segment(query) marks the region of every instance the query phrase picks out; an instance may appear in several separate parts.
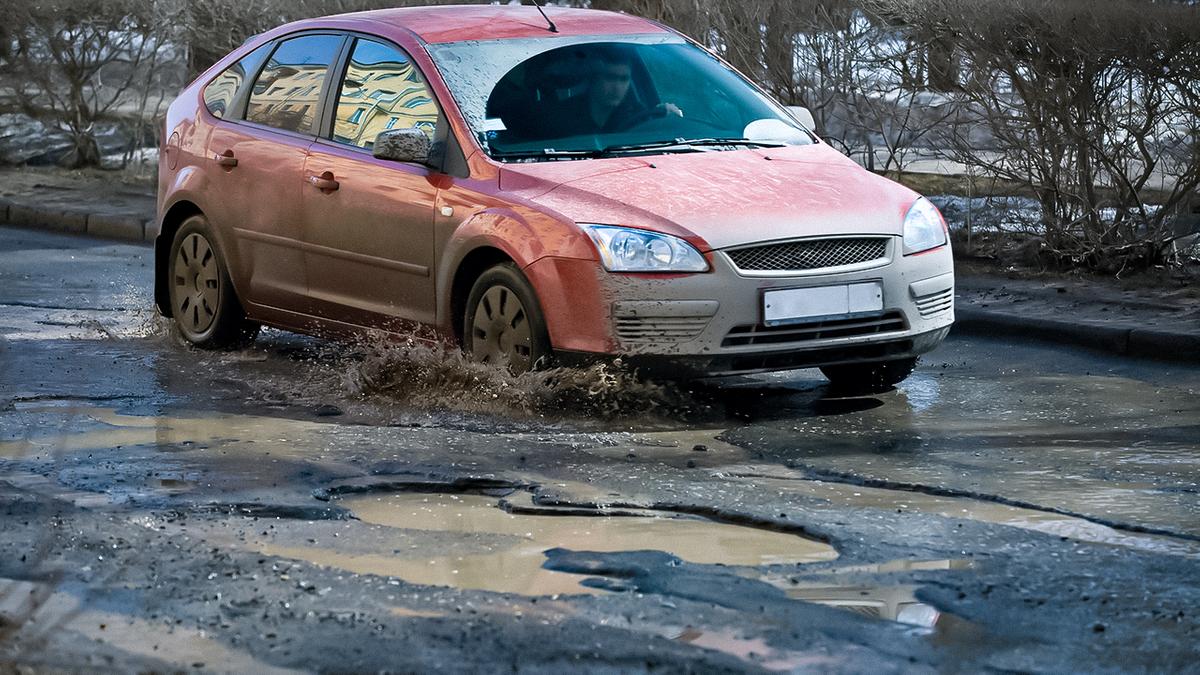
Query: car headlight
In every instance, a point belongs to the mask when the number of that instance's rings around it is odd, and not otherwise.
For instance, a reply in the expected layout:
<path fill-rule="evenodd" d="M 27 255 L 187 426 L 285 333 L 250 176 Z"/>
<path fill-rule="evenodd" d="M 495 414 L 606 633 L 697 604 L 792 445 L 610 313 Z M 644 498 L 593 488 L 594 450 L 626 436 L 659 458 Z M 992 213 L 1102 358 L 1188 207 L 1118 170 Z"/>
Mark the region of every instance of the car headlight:
<path fill-rule="evenodd" d="M 610 272 L 703 272 L 708 270 L 708 264 L 701 254 L 691 245 L 678 237 L 644 230 L 616 226 L 592 224 L 580 224 L 596 244 L 604 267 Z"/>
<path fill-rule="evenodd" d="M 903 254 L 907 255 L 924 251 L 944 245 L 947 240 L 947 235 L 945 223 L 938 209 L 926 198 L 920 197 L 910 208 L 904 220 L 903 235 Z"/>

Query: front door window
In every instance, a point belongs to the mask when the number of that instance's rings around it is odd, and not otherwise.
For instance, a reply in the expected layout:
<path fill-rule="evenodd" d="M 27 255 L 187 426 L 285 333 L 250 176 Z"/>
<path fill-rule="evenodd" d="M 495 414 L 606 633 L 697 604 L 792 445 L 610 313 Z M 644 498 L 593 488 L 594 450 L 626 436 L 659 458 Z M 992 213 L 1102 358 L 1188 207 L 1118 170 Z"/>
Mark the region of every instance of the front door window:
<path fill-rule="evenodd" d="M 343 37 L 334 35 L 308 35 L 281 42 L 254 83 L 246 113 L 248 121 L 298 133 L 311 133 L 324 82 L 330 66 L 342 43 Z"/>
<path fill-rule="evenodd" d="M 379 133 L 391 128 L 417 128 L 428 134 L 432 142 L 437 127 L 439 112 L 432 93 L 415 65 L 407 55 L 395 48 L 375 41 L 359 39 L 355 45 L 339 91 L 333 128 L 333 141 L 371 150 Z"/>

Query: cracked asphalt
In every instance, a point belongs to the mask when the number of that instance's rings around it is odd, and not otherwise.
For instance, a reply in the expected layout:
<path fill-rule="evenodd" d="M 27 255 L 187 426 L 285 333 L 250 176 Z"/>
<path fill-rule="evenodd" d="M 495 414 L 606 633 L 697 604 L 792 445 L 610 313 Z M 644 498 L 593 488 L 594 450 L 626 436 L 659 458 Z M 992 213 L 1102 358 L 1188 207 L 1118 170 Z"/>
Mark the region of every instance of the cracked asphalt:
<path fill-rule="evenodd" d="M 0 672 L 210 672 L 343 671 L 688 672 L 1196 671 L 1200 628 L 1200 368 L 1107 356 L 1056 347 L 954 335 L 895 390 L 875 396 L 840 397 L 812 370 L 683 385 L 633 382 L 605 370 L 516 380 L 470 368 L 454 355 L 419 346 L 331 343 L 270 330 L 240 353 L 199 352 L 180 345 L 150 309 L 150 248 L 0 227 Z"/>

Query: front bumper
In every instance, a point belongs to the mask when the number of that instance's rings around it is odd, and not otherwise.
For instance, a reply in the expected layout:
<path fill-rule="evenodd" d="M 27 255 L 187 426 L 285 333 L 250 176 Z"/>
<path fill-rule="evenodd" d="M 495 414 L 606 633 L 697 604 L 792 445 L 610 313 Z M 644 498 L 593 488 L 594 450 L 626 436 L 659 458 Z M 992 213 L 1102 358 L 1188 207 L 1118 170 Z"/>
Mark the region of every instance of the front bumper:
<path fill-rule="evenodd" d="M 727 374 L 907 358 L 932 350 L 944 339 L 954 319 L 953 296 L 954 287 L 952 254 L 948 245 L 916 255 L 902 256 L 900 237 L 891 237 L 885 257 L 873 265 L 784 273 L 739 271 L 726 254 L 717 250 L 708 256 L 713 269 L 709 273 L 665 276 L 599 273 L 599 301 L 611 348 L 603 351 L 608 355 L 619 355 L 627 362 L 657 370 L 683 368 L 693 374 Z M 769 326 L 764 321 L 763 294 L 766 290 L 815 287 L 869 281 L 880 282 L 883 290 L 882 311 L 852 317 Z M 567 340 L 554 339 L 555 346 L 578 357 L 594 349 L 572 349 Z"/>

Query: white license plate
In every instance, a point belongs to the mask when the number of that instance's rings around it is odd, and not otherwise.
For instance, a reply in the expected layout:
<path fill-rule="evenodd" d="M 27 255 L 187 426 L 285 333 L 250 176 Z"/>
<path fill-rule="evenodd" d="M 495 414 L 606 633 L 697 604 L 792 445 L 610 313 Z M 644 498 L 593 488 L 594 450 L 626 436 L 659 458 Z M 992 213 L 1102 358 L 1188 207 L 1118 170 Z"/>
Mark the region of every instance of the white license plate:
<path fill-rule="evenodd" d="M 764 310 L 764 323 L 769 326 L 818 319 L 846 318 L 853 315 L 883 310 L 883 289 L 880 281 L 807 288 L 766 291 L 763 296 Z"/>

